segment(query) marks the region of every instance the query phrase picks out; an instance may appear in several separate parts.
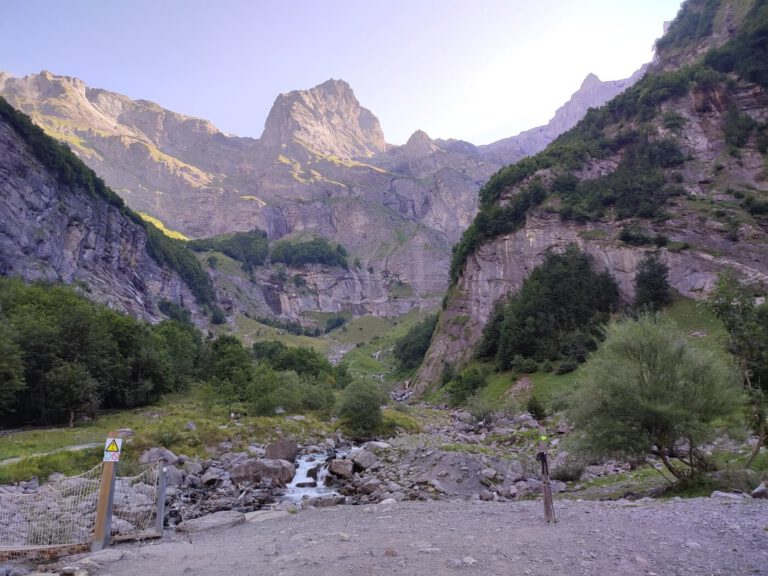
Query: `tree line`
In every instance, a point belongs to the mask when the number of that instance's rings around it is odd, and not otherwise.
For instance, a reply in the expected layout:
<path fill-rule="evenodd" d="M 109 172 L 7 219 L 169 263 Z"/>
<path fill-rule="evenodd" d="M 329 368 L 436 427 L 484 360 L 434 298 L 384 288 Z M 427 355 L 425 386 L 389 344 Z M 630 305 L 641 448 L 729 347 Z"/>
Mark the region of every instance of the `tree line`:
<path fill-rule="evenodd" d="M 11 425 L 72 423 L 80 417 L 96 415 L 100 410 L 128 408 L 149 404 L 168 393 L 189 391 L 194 383 L 208 402 L 230 408 L 237 404 L 255 415 L 271 415 L 278 409 L 292 413 L 312 411 L 328 414 L 335 408 L 336 392 L 347 387 L 352 379 L 345 364 L 333 365 L 321 354 L 308 348 L 290 348 L 277 341 L 256 343 L 250 351 L 237 338 L 227 335 L 204 340 L 182 308 L 164 306 L 174 318 L 155 325 L 142 322 L 83 298 L 72 287 L 43 283 L 27 284 L 18 279 L 0 279 L 0 413 L 3 423 Z"/>

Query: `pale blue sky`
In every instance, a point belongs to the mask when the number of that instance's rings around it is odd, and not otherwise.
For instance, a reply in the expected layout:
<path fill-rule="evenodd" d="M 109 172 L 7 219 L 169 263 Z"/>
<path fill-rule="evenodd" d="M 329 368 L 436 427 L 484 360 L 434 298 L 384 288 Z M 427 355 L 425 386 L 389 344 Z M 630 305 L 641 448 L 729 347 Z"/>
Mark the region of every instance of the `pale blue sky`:
<path fill-rule="evenodd" d="M 153 101 L 175 111 L 211 120 L 221 130 L 243 136 L 260 137 L 268 111 L 278 93 L 312 87 L 332 77 L 348 81 L 362 104 L 380 119 L 388 143 L 403 143 L 415 129 L 424 129 L 431 137 L 460 138 L 482 145 L 546 122 L 591 71 L 604 80 L 624 78 L 651 58 L 653 41 L 661 35 L 664 20 L 672 20 L 680 5 L 674 0 L 364 0 L 3 0 L 0 22 L 0 69 L 18 76 L 46 69 L 54 73 L 79 77 L 89 85 Z"/>

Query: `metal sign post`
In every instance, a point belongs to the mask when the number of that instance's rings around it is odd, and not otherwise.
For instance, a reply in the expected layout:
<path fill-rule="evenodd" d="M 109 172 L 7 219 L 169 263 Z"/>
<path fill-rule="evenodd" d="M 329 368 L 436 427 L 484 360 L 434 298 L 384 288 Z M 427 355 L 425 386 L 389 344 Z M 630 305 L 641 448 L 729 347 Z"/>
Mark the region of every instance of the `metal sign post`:
<path fill-rule="evenodd" d="M 540 426 L 540 433 L 537 458 L 541 463 L 542 489 L 545 516 L 547 523 L 555 523 L 556 519 L 554 511 L 547 456 L 547 438 L 545 429 Z"/>

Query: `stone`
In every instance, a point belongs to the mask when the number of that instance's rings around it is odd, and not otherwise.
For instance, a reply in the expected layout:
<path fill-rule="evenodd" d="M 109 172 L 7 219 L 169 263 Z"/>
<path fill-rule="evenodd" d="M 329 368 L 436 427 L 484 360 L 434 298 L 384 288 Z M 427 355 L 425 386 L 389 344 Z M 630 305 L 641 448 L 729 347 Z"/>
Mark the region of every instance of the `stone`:
<path fill-rule="evenodd" d="M 148 463 L 165 459 L 170 466 L 174 465 L 178 461 L 178 457 L 174 453 L 167 449 L 162 447 L 155 447 L 147 450 L 140 456 L 139 461 L 141 463 Z"/>
<path fill-rule="evenodd" d="M 483 490 L 480 494 L 479 496 L 480 500 L 485 501 L 493 501 L 494 499 L 494 493 L 488 490 Z"/>
<path fill-rule="evenodd" d="M 179 524 L 175 529 L 180 532 L 193 533 L 214 529 L 229 528 L 243 523 L 247 520 L 244 513 L 229 510 L 217 512 L 194 519 L 185 521 Z"/>
<path fill-rule="evenodd" d="M 379 441 L 370 441 L 365 443 L 366 444 L 362 447 L 366 450 L 386 450 L 392 447 L 390 443 Z"/>
<path fill-rule="evenodd" d="M 249 523 L 259 523 L 284 517 L 288 517 L 289 513 L 285 511 L 260 510 L 245 514 L 245 521 Z"/>
<path fill-rule="evenodd" d="M 348 460 L 335 459 L 331 461 L 329 468 L 329 473 L 337 477 L 347 479 L 352 478 L 354 465 L 352 461 Z"/>
<path fill-rule="evenodd" d="M 374 467 L 379 464 L 379 458 L 374 454 L 366 450 L 360 450 L 353 455 L 351 460 L 357 469 L 364 470 Z"/>
<path fill-rule="evenodd" d="M 289 461 L 278 459 L 248 459 L 236 465 L 230 472 L 230 477 L 233 482 L 241 486 L 252 483 L 258 483 L 264 480 L 269 480 L 272 486 L 283 487 L 287 485 L 293 478 L 295 474 L 295 466 Z"/>
<path fill-rule="evenodd" d="M 88 559 L 98 564 L 106 564 L 115 562 L 120 560 L 124 557 L 125 553 L 123 550 L 116 548 L 107 548 L 100 551 L 92 553 L 87 556 Z"/>
<path fill-rule="evenodd" d="M 203 471 L 203 466 L 198 462 L 191 461 L 187 461 L 184 466 L 184 469 L 188 475 L 189 474 L 200 475 Z"/>
<path fill-rule="evenodd" d="M 378 479 L 374 478 L 369 478 L 371 479 L 366 480 L 360 488 L 360 491 L 365 494 L 371 494 L 377 490 L 381 487 L 381 483 Z"/>
<path fill-rule="evenodd" d="M 765 482 L 763 482 L 753 490 L 750 494 L 752 498 L 764 499 L 768 499 L 768 489 Z"/>
<path fill-rule="evenodd" d="M 295 442 L 287 439 L 283 439 L 266 446 L 265 455 L 265 459 L 278 460 L 285 460 L 291 462 L 295 460 L 299 452 L 299 448 Z"/>
<path fill-rule="evenodd" d="M 712 492 L 710 497 L 719 499 L 739 501 L 749 496 L 745 494 L 741 493 L 733 493 L 720 491 L 716 491 Z"/>
<path fill-rule="evenodd" d="M 206 471 L 200 478 L 200 482 L 205 485 L 212 485 L 216 483 L 222 479 L 226 473 L 224 469 L 216 467 L 210 466 Z"/>

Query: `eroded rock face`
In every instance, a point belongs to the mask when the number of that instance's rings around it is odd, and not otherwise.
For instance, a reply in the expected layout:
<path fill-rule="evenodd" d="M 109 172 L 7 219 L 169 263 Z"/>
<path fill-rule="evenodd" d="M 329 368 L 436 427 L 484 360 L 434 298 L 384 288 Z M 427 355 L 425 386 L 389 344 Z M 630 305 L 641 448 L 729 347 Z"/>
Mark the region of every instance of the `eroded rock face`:
<path fill-rule="evenodd" d="M 84 190 L 62 186 L 37 160 L 24 142 L 9 125 L 0 120 L 0 275 L 18 276 L 30 281 L 41 280 L 81 285 L 88 298 L 145 320 L 158 321 L 163 317 L 157 308 L 158 299 L 167 299 L 187 307 L 199 321 L 203 318 L 192 294 L 177 274 L 160 266 L 146 251 L 146 231 L 105 201 L 89 196 Z"/>
<path fill-rule="evenodd" d="M 557 214 L 539 213 L 529 218 L 524 228 L 513 234 L 501 236 L 484 245 L 467 259 L 465 271 L 458 282 L 454 297 L 441 317 L 439 325 L 417 380 L 417 392 L 438 380 L 443 368 L 443 359 L 450 358 L 457 366 L 469 360 L 493 311 L 495 302 L 518 291 L 529 274 L 544 261 L 547 250 L 562 252 L 570 244 L 575 244 L 590 256 L 596 270 L 609 272 L 617 283 L 621 300 L 630 304 L 634 299 L 634 283 L 638 265 L 651 248 L 638 248 L 625 245 L 618 241 L 620 225 L 580 226 L 562 222 Z M 727 252 L 715 257 L 709 251 L 692 249 L 674 252 L 662 248 L 661 254 L 669 269 L 669 285 L 687 298 L 701 299 L 712 289 L 720 272 L 729 267 L 747 280 L 768 283 L 768 254 L 760 244 L 746 246 L 731 242 Z M 605 237 L 600 240 L 587 240 L 583 237 L 587 231 L 599 230 Z M 702 242 L 710 237 L 704 228 L 698 233 Z M 692 230 L 686 226 L 686 235 Z"/>

